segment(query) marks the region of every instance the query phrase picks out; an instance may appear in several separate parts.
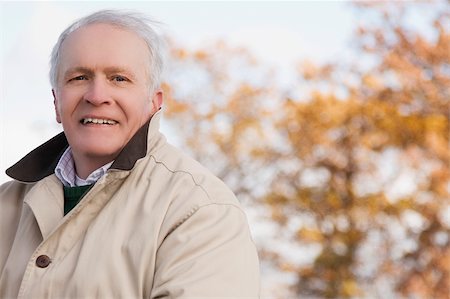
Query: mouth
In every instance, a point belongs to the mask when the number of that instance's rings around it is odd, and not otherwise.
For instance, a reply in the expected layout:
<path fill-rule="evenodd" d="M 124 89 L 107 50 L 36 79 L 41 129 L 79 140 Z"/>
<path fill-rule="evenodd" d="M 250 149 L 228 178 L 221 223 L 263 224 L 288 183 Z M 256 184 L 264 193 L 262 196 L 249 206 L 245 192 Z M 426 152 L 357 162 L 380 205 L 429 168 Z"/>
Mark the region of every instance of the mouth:
<path fill-rule="evenodd" d="M 82 118 L 80 121 L 81 124 L 85 125 L 90 124 L 107 125 L 114 125 L 118 123 L 117 121 L 109 119 L 93 118 Z"/>

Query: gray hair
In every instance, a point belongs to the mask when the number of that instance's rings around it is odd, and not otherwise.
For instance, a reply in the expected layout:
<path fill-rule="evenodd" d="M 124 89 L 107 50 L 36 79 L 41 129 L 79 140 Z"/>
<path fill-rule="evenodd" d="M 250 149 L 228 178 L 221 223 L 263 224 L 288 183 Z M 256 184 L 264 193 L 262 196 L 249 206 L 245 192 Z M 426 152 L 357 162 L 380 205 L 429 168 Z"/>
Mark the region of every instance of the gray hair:
<path fill-rule="evenodd" d="M 61 48 L 64 41 L 71 33 L 80 28 L 93 24 L 101 23 L 116 26 L 129 31 L 135 33 L 143 39 L 148 46 L 150 63 L 148 71 L 150 86 L 150 90 L 154 91 L 160 86 L 163 67 L 164 56 L 163 55 L 164 41 L 152 27 L 161 24 L 140 14 L 129 12 L 110 10 L 101 10 L 76 21 L 62 32 L 57 42 L 53 48 L 51 55 L 49 76 L 51 85 L 54 90 L 57 86 L 59 65 L 60 65 Z"/>

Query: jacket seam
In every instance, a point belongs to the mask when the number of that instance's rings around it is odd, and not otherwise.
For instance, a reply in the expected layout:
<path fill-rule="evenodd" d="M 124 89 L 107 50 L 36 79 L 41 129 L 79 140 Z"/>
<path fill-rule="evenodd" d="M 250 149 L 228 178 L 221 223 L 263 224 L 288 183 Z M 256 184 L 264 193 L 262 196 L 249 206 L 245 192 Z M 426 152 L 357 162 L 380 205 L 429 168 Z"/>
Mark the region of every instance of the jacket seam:
<path fill-rule="evenodd" d="M 157 160 L 155 156 L 153 155 L 148 156 L 151 157 L 155 162 L 155 163 L 163 165 L 167 170 L 173 174 L 179 173 L 183 173 L 189 176 L 193 182 L 195 186 L 199 187 L 205 194 L 210 202 L 212 200 L 209 194 L 203 186 L 197 182 L 192 174 L 192 173 L 189 172 L 184 170 L 173 170 L 171 169 L 162 161 Z"/>

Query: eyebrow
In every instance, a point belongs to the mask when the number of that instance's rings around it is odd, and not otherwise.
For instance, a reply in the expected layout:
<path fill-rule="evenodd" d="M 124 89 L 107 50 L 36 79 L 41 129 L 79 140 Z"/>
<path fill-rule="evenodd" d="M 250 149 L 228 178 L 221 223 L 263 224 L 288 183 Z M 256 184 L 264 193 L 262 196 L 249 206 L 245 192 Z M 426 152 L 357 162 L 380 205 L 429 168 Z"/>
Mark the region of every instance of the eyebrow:
<path fill-rule="evenodd" d="M 64 74 L 64 79 L 68 79 L 72 74 L 77 73 L 89 74 L 89 75 L 93 73 L 94 72 L 90 69 L 85 67 L 75 67 L 67 70 Z"/>

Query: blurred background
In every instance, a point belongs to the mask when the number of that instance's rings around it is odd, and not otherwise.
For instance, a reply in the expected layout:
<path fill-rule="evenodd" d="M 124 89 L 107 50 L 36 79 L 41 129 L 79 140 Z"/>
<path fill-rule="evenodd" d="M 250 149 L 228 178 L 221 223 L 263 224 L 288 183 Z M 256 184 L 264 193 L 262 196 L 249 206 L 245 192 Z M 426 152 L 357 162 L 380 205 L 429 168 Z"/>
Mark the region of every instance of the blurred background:
<path fill-rule="evenodd" d="M 74 20 L 99 9 L 135 9 L 162 22 L 158 31 L 167 38 L 168 52 L 164 88 L 166 97 L 162 130 L 171 142 L 185 150 L 224 180 L 234 191 L 246 209 L 254 238 L 260 253 L 262 277 L 262 298 L 450 298 L 450 157 L 449 128 L 450 106 L 450 5 L 448 1 L 416 2 L 185 2 L 0 2 L 0 184 L 8 179 L 3 171 L 32 149 L 62 130 L 54 118 L 51 88 L 48 79 L 48 63 L 51 50 L 60 32 Z"/>

